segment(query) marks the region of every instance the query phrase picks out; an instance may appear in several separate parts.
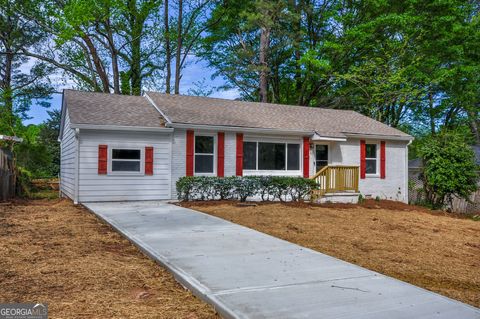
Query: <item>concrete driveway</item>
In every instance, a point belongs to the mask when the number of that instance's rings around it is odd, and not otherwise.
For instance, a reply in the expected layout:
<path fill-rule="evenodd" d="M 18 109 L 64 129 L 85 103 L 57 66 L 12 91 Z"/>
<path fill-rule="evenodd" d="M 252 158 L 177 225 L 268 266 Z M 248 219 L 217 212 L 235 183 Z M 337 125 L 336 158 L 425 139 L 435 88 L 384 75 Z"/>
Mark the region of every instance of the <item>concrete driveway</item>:
<path fill-rule="evenodd" d="M 465 304 L 343 261 L 203 213 L 162 202 L 117 202 L 113 203 L 90 203 L 84 205 L 114 227 L 153 258 L 170 270 L 179 282 L 211 305 L 225 318 L 388 318 L 480 318 L 480 310 Z"/>

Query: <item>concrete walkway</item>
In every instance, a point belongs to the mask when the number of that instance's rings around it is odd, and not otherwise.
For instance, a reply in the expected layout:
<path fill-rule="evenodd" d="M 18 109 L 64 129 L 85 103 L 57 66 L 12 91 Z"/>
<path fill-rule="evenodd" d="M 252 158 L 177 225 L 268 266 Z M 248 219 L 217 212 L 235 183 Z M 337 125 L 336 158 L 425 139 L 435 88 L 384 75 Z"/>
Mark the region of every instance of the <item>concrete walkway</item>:
<path fill-rule="evenodd" d="M 314 251 L 208 215 L 162 202 L 121 202 L 117 203 L 90 203 L 85 206 L 109 223 L 152 257 L 171 271 L 179 282 L 199 297 L 211 304 L 224 318 L 377 318 L 381 319 L 408 318 L 480 318 L 480 309 L 475 308 L 414 286 Z"/>

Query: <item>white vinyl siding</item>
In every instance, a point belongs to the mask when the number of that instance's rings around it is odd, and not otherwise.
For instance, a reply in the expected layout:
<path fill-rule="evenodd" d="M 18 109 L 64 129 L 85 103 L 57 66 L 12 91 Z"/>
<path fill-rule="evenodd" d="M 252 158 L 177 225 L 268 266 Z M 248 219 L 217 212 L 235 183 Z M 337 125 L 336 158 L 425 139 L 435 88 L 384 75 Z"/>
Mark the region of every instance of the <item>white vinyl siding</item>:
<path fill-rule="evenodd" d="M 143 200 L 162 200 L 171 198 L 171 133 L 134 132 L 82 130 L 80 134 L 79 202 L 106 201 Z M 136 174 L 132 175 L 120 174 L 98 175 L 98 148 L 100 144 L 108 145 L 109 159 L 111 155 L 111 149 L 117 147 L 137 149 L 143 149 L 147 146 L 152 146 L 154 152 L 153 175 Z"/>
<path fill-rule="evenodd" d="M 78 146 L 77 144 L 77 140 L 75 136 L 75 130 L 70 127 L 70 121 L 69 117 L 68 110 L 65 110 L 65 116 L 63 130 L 63 136 L 61 137 L 60 148 L 61 153 L 60 160 L 61 164 L 60 173 L 60 182 L 61 192 L 66 196 L 73 200 L 75 199 L 75 166 Z"/>

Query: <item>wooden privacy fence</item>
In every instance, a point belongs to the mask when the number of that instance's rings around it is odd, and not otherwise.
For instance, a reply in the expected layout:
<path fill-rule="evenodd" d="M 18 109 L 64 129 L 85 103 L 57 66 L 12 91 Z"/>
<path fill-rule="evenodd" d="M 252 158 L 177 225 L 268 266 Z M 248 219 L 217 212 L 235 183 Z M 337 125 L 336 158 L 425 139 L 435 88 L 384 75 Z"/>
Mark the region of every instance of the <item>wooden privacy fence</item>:
<path fill-rule="evenodd" d="M 343 192 L 358 192 L 359 176 L 359 166 L 345 166 L 341 165 L 331 166 L 330 165 L 322 168 L 312 177 L 316 182 L 318 186 L 318 189 L 312 191 L 312 197 L 319 197 L 328 193 Z"/>
<path fill-rule="evenodd" d="M 9 152 L 8 152 L 0 148 L 0 201 L 4 201 L 11 198 L 15 196 L 15 184 L 16 180 L 14 167 L 12 157 Z"/>
<path fill-rule="evenodd" d="M 409 204 L 421 204 L 425 202 L 425 193 L 423 187 L 423 181 L 421 177 L 421 168 L 414 167 L 416 168 L 409 168 Z M 480 189 L 470 195 L 470 202 L 462 198 L 454 197 L 451 206 L 446 208 L 456 213 L 469 214 L 476 214 L 480 213 Z M 480 180 L 479 185 L 480 187 Z"/>

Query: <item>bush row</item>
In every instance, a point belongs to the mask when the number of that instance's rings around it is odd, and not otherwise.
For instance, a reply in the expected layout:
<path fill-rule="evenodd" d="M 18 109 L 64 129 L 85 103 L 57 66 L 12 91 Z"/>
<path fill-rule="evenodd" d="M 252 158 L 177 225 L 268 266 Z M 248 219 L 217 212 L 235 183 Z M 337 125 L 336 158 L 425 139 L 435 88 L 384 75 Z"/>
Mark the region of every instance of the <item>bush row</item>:
<path fill-rule="evenodd" d="M 283 201 L 291 200 L 296 201 L 304 200 L 309 194 L 311 190 L 315 188 L 316 184 L 314 180 L 297 177 L 269 176 L 251 176 L 239 177 L 233 176 L 231 177 L 183 177 L 178 180 L 176 184 L 178 199 L 183 201 L 202 200 L 212 200 L 237 199 L 243 202 L 249 197 L 255 196 L 264 201 L 278 200 Z"/>

